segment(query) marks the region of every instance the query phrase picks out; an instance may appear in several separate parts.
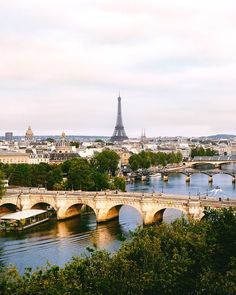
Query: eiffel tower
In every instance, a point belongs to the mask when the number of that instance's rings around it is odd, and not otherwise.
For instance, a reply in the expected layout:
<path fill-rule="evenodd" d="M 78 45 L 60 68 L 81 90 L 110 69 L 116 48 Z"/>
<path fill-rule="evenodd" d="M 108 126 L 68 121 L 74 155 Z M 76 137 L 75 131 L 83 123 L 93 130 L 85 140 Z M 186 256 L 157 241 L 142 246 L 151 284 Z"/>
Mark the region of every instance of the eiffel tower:
<path fill-rule="evenodd" d="M 122 120 L 121 102 L 121 98 L 119 93 L 118 102 L 118 106 L 117 119 L 115 129 L 113 134 L 111 138 L 112 143 L 113 142 L 118 141 L 123 141 L 128 139 L 128 138 L 125 132 Z"/>

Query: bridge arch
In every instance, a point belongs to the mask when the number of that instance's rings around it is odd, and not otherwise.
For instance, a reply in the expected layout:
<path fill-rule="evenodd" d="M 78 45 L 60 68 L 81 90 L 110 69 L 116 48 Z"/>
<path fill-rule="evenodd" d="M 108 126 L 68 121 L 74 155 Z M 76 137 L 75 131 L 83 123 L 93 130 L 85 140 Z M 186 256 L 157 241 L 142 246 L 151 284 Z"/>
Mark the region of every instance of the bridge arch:
<path fill-rule="evenodd" d="M 50 210 L 51 214 L 52 212 L 54 216 L 55 214 L 56 216 L 57 212 L 56 207 L 51 205 L 49 202 L 42 202 L 44 201 L 36 203 L 32 206 L 31 205 L 31 209 L 37 209 L 46 210 Z"/>
<path fill-rule="evenodd" d="M 56 212 L 56 210 L 50 203 L 46 202 L 38 202 L 31 206 L 31 209 L 37 209 L 48 210 L 49 208 L 49 207 L 54 209 Z"/>
<path fill-rule="evenodd" d="M 174 210 L 176 212 L 178 211 L 182 213 L 181 215 L 178 216 L 176 216 L 176 218 L 171 217 L 171 215 L 170 214 L 169 218 L 171 222 L 175 220 L 177 218 L 181 217 L 182 214 L 183 216 L 184 214 L 187 218 L 189 216 L 189 212 L 187 208 L 177 206 L 169 205 L 170 206 L 165 206 L 157 208 L 155 209 L 157 210 L 152 210 L 152 211 L 145 215 L 144 222 L 144 224 L 153 224 L 159 222 L 159 223 L 163 221 L 164 213 L 169 209 L 174 209 L 172 213 L 171 211 L 171 214 L 174 214 Z"/>
<path fill-rule="evenodd" d="M 137 206 L 135 204 L 123 203 L 118 203 L 118 204 L 111 206 L 107 211 L 106 215 L 106 219 L 109 220 L 116 218 L 119 218 L 120 211 L 123 206 L 127 206 L 131 208 L 137 212 L 142 219 L 143 219 L 143 215 L 141 209 Z"/>
<path fill-rule="evenodd" d="M 49 198 L 42 199 L 36 198 L 35 200 L 31 198 L 30 200 L 30 204 L 29 208 L 27 204 L 26 210 L 27 209 L 38 209 L 47 210 L 47 208 L 48 206 L 52 208 L 56 211 L 57 211 L 57 207 L 55 202 L 52 201 L 52 199 L 47 199 Z"/>
<path fill-rule="evenodd" d="M 113 204 L 109 206 L 104 210 L 99 210 L 98 214 L 97 219 L 98 222 L 102 222 L 110 220 L 117 218 L 119 218 L 120 210 L 123 206 L 127 206 L 135 210 L 140 216 L 143 220 L 143 214 L 141 210 L 137 205 L 129 203 L 116 203 L 118 204 Z"/>
<path fill-rule="evenodd" d="M 20 209 L 16 204 L 10 203 L 5 203 L 1 205 L 0 206 L 0 215 L 2 215 L 15 212 L 20 210 Z"/>
<path fill-rule="evenodd" d="M 59 220 L 71 218 L 75 216 L 77 216 L 84 212 L 86 209 L 86 207 L 94 212 L 97 219 L 97 212 L 93 205 L 87 202 L 81 202 L 83 201 L 79 202 L 70 203 L 63 207 L 60 207 L 57 213 L 57 219 Z"/>

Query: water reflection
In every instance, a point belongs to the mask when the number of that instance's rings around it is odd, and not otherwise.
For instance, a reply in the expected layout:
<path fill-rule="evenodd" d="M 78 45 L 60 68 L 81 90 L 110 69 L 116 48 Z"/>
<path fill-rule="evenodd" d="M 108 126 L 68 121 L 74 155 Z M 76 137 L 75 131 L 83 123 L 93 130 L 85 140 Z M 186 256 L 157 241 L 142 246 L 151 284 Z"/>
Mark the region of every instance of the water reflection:
<path fill-rule="evenodd" d="M 88 253 L 86 250 L 87 247 L 95 247 L 99 249 L 106 249 L 111 252 L 115 251 L 119 248 L 121 243 L 120 238 L 122 236 L 129 237 L 129 231 L 133 231 L 137 226 L 142 224 L 142 219 L 138 212 L 133 208 L 129 206 L 123 206 L 120 211 L 119 220 L 115 220 L 102 224 L 97 224 L 95 216 L 92 212 L 69 220 L 57 222 L 56 220 L 46 223 L 40 225 L 22 232 L 14 233 L 0 233 L 0 263 L 6 265 L 13 262 L 23 274 L 25 268 L 30 266 L 34 269 L 38 266 L 46 265 L 47 261 L 51 264 L 63 265 L 67 262 L 74 256 Z"/>

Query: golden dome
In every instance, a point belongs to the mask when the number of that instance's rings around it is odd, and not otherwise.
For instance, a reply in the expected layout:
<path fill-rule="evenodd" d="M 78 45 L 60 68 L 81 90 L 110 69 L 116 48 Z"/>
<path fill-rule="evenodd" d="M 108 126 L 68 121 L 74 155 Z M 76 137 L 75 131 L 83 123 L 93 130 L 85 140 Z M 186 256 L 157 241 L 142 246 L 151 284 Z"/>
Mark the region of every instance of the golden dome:
<path fill-rule="evenodd" d="M 30 139 L 31 140 L 32 139 L 34 135 L 32 130 L 31 127 L 32 126 L 29 126 L 25 134 L 26 139 Z"/>

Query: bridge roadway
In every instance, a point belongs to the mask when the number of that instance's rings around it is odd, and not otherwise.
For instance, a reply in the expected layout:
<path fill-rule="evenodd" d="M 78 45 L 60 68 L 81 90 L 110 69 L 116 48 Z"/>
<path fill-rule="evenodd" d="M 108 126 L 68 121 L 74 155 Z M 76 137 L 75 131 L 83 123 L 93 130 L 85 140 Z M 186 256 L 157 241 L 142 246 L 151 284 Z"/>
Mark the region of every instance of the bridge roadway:
<path fill-rule="evenodd" d="M 80 214 L 84 204 L 88 206 L 95 212 L 97 222 L 103 222 L 119 217 L 119 211 L 122 205 L 128 205 L 136 209 L 141 215 L 144 224 L 152 224 L 158 221 L 162 221 L 164 210 L 170 208 L 180 210 L 190 218 L 200 220 L 204 215 L 203 211 L 205 207 L 216 208 L 226 208 L 231 207 L 236 208 L 236 199 L 222 200 L 210 198 L 203 199 L 198 197 L 192 197 L 177 195 L 168 195 L 160 193 L 148 193 L 118 192 L 114 191 L 100 192 L 68 191 L 59 191 L 61 192 L 33 189 L 24 189 L 20 190 L 8 190 L 6 195 L 0 199 L 0 214 L 9 210 L 22 210 L 34 208 L 46 209 L 49 205 L 54 209 L 57 215 L 57 219 L 61 220 L 75 216 Z"/>

